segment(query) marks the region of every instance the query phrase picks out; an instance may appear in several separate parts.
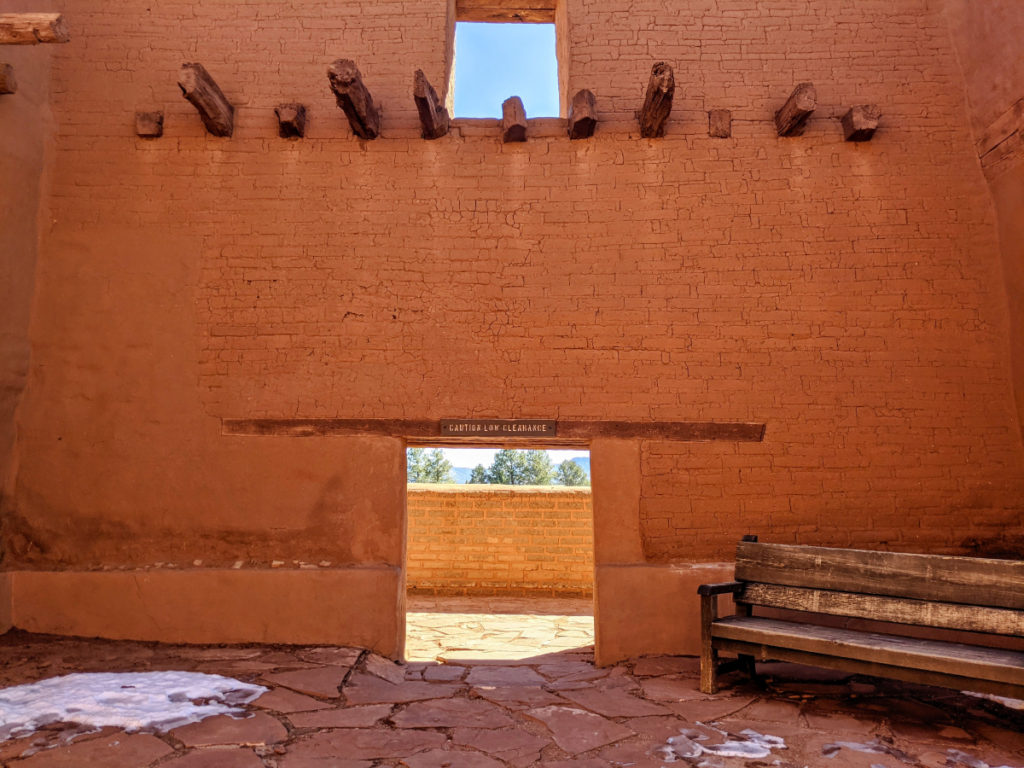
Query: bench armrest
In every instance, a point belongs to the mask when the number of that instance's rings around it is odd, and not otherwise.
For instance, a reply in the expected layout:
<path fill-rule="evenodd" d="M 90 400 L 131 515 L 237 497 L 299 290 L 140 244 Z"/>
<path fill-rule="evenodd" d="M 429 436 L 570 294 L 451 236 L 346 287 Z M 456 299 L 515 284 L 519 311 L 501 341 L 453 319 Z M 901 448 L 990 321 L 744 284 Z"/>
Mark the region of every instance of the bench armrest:
<path fill-rule="evenodd" d="M 710 596 L 724 594 L 737 594 L 743 590 L 745 582 L 732 581 L 734 582 L 728 582 L 709 584 L 703 584 L 699 586 L 697 591 L 700 596 Z"/>

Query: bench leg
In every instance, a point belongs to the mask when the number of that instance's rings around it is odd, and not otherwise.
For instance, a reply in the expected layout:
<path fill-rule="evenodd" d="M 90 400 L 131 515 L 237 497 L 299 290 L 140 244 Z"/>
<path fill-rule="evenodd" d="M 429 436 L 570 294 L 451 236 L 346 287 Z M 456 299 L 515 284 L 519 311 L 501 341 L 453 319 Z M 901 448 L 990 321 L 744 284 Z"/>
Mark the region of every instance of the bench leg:
<path fill-rule="evenodd" d="M 701 632 L 700 689 L 702 693 L 711 694 L 718 692 L 715 678 L 718 660 L 717 653 L 712 645 L 711 630 L 711 623 L 716 617 L 716 597 L 711 595 L 701 595 Z"/>
<path fill-rule="evenodd" d="M 739 659 L 742 664 L 744 670 L 752 680 L 757 681 L 758 679 L 756 670 L 755 657 L 751 655 L 739 654 Z"/>

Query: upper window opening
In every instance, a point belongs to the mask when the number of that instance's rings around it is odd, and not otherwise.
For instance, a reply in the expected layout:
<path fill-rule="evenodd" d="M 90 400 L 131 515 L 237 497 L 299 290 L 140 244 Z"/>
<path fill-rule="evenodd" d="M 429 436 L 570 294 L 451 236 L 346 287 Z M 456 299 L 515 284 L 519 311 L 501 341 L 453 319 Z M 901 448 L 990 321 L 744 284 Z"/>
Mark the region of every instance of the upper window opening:
<path fill-rule="evenodd" d="M 545 9 L 541 0 L 515 6 L 500 0 L 465 0 L 460 3 L 455 35 L 454 76 L 454 116 L 468 118 L 500 118 L 502 101 L 512 96 L 520 96 L 528 117 L 557 117 L 560 113 L 560 92 L 553 3 Z M 523 20 L 530 23 L 511 23 Z"/>

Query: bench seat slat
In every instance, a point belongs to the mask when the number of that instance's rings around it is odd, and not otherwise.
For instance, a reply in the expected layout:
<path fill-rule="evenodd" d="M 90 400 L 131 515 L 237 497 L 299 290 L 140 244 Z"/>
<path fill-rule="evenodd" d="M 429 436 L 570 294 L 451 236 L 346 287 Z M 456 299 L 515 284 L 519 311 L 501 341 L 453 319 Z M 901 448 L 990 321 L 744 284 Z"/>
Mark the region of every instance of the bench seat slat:
<path fill-rule="evenodd" d="M 806 653 L 923 670 L 960 677 L 994 681 L 1024 687 L 1024 653 L 953 643 L 924 640 L 756 617 L 731 616 L 713 621 L 711 628 L 711 637 L 765 646 L 778 646 Z"/>
<path fill-rule="evenodd" d="M 1007 609 L 928 601 L 785 586 L 773 584 L 747 583 L 738 601 L 746 604 L 914 625 L 1024 637 L 1024 612 Z"/>
<path fill-rule="evenodd" d="M 716 647 L 720 650 L 746 655 L 760 661 L 775 660 L 839 670 L 852 674 L 860 674 L 893 679 L 914 683 L 941 686 L 955 690 L 990 694 L 1024 700 L 1024 686 L 1014 685 L 1001 681 L 991 681 L 907 668 L 804 652 L 786 648 L 774 647 L 717 638 Z"/>
<path fill-rule="evenodd" d="M 1024 561 L 826 548 L 750 542 L 740 542 L 737 547 L 736 580 L 784 585 L 1015 609 L 1024 610 Z"/>

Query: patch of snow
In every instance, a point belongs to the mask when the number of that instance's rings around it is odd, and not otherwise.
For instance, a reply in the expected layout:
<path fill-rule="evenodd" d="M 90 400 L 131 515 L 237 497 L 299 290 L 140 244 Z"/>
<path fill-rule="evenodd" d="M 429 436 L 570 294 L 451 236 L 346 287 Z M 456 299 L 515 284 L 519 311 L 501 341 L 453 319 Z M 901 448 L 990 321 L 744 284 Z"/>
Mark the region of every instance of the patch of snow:
<path fill-rule="evenodd" d="M 822 754 L 830 758 L 834 757 L 844 748 L 854 751 L 873 754 L 884 754 L 911 765 L 919 765 L 918 761 L 905 752 L 889 743 L 876 739 L 868 743 L 852 742 L 837 742 L 826 744 L 822 747 Z"/>
<path fill-rule="evenodd" d="M 1024 710 L 1024 700 L 1015 699 L 991 694 L 967 691 L 963 691 L 962 694 L 973 697 L 985 699 L 999 703 L 1011 709 L 1018 710 Z"/>
<path fill-rule="evenodd" d="M 670 750 L 675 756 L 682 758 L 692 758 L 699 757 L 703 751 L 701 745 L 684 735 L 678 735 L 680 736 L 670 737 L 667 742 Z"/>
<path fill-rule="evenodd" d="M 952 766 L 956 768 L 996 768 L 981 760 L 958 750 L 952 749 L 947 749 L 947 766 Z M 997 768 L 1010 768 L 1009 766 L 1004 765 Z"/>
<path fill-rule="evenodd" d="M 50 723 L 73 722 L 92 727 L 115 726 L 130 732 L 142 729 L 168 730 L 215 715 L 226 714 L 236 716 L 244 714 L 240 706 L 253 701 L 265 692 L 266 688 L 222 676 L 190 672 L 167 671 L 138 673 L 77 673 L 0 690 L 0 740 L 25 736 Z"/>
<path fill-rule="evenodd" d="M 706 725 L 727 738 L 722 744 L 697 743 L 708 741 L 708 735 L 693 729 L 680 729 L 680 735 L 668 738 L 666 745 L 658 750 L 666 762 L 672 762 L 679 758 L 692 760 L 706 755 L 712 758 L 719 757 L 739 757 L 749 759 L 760 759 L 769 756 L 774 749 L 787 749 L 783 738 L 762 734 L 750 729 L 745 729 L 736 736 Z M 721 765 L 716 760 L 702 760 L 697 766 L 708 766 Z"/>

